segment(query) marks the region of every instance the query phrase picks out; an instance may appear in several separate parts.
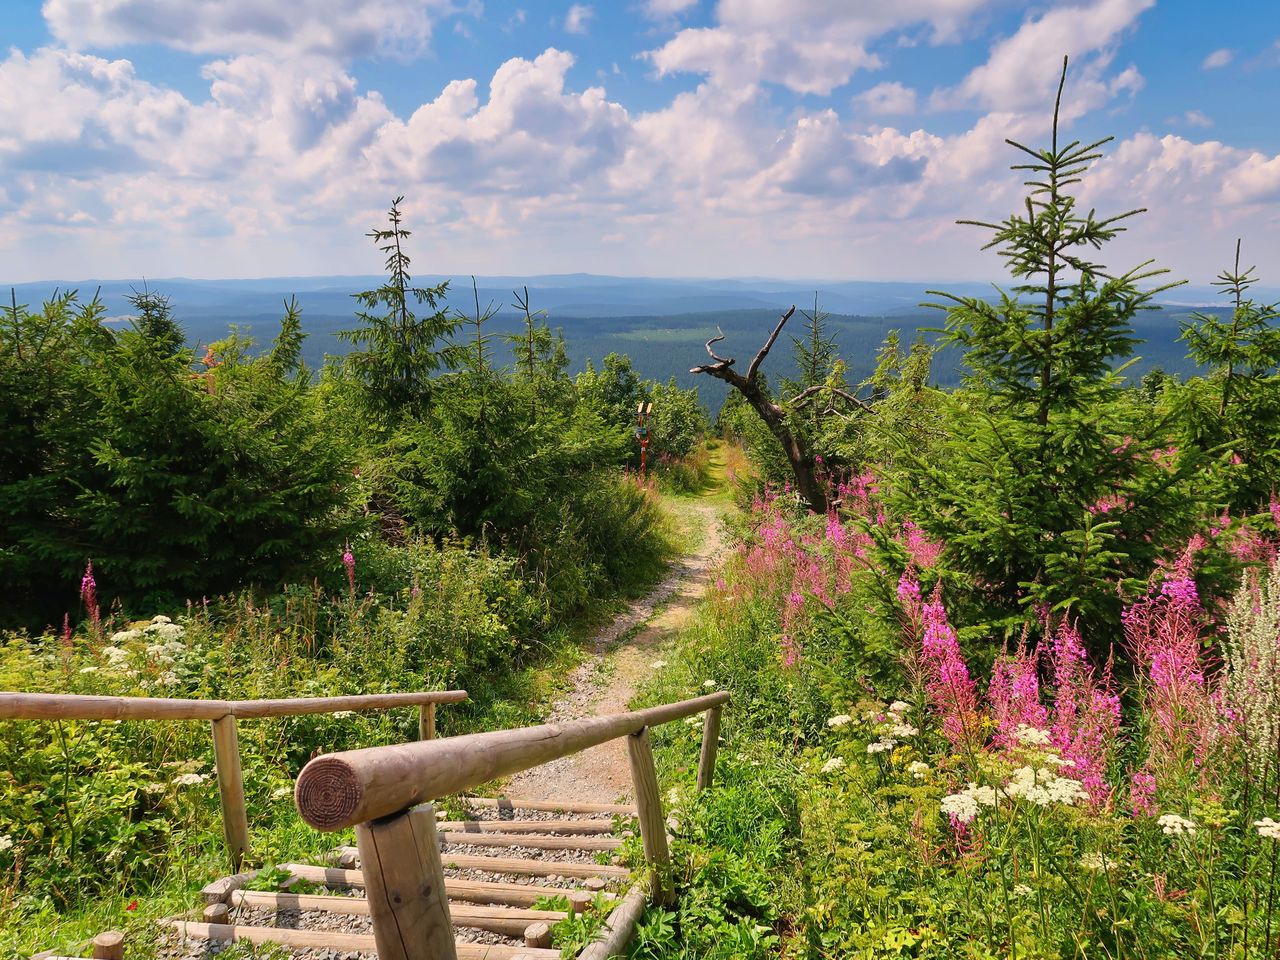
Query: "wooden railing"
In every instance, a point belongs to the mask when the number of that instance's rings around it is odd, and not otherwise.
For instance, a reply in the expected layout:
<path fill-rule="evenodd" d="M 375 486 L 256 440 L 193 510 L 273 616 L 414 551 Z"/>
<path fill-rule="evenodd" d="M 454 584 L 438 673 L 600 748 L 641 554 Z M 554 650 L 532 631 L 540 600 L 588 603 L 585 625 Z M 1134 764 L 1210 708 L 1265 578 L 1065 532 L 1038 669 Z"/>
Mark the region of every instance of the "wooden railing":
<path fill-rule="evenodd" d="M 236 720 L 352 711 L 379 710 L 415 706 L 419 708 L 419 737 L 423 740 L 436 738 L 436 705 L 466 700 L 466 690 L 309 698 L 231 701 L 0 692 L 0 719 L 47 720 L 154 720 L 169 721 L 202 720 L 211 722 L 215 761 L 224 831 L 233 871 L 238 871 L 249 853 L 249 836 Z"/>
<path fill-rule="evenodd" d="M 712 783 L 722 709 L 730 694 L 719 693 L 638 711 L 554 724 L 347 751 L 314 758 L 304 767 L 295 785 L 295 802 L 303 820 L 320 830 L 331 831 L 355 826 L 379 960 L 457 960 L 434 816 L 430 802 L 586 749 L 625 736 L 646 863 L 649 895 L 657 902 L 670 903 L 673 895 L 665 820 L 649 738 L 648 728 L 706 712 L 697 784 L 703 789 Z M 591 946 L 582 956 L 610 957 L 614 944 L 607 939 Z"/>

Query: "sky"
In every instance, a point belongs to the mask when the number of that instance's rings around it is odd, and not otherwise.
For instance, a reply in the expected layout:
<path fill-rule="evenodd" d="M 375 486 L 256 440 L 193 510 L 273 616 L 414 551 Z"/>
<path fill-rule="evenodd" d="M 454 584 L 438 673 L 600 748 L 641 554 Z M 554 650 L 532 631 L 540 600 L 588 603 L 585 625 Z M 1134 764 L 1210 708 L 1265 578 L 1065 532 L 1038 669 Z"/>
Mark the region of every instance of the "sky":
<path fill-rule="evenodd" d="M 1237 236 L 1266 281 L 1280 281 L 1280 5 L 1273 0 L 1061 0 L 598 0 L 594 3 L 415 0 L 4 0 L 0 14 L 0 244 L 0 281 L 184 276 L 208 278 L 377 273 L 382 259 L 366 234 L 402 194 L 415 271 L 422 275 L 559 273 L 843 280 L 998 279 L 1002 269 L 983 232 L 956 219 L 999 220 L 1018 209 L 1022 188 L 1007 139 L 1045 144 L 1062 57 L 1071 56 L 1061 128 L 1068 139 L 1114 137 L 1079 187 L 1081 202 L 1107 214 L 1146 207 L 1103 258 L 1116 270 L 1153 258 L 1177 278 L 1203 284 L 1230 262 Z"/>

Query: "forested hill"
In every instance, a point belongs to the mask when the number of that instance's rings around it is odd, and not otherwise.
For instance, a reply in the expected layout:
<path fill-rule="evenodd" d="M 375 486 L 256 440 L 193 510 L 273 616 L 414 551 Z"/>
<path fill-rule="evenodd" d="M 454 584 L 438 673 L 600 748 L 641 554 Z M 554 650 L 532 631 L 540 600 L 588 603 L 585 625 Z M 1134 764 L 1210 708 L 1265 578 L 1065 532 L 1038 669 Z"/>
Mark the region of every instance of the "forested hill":
<path fill-rule="evenodd" d="M 717 410 L 725 395 L 724 383 L 690 374 L 688 369 L 705 358 L 703 343 L 721 329 L 726 335 L 721 354 L 750 359 L 777 318 L 778 312 L 793 304 L 812 310 L 815 291 L 855 383 L 871 371 L 877 350 L 888 331 L 898 329 L 906 339 L 941 322 L 941 312 L 921 308 L 934 287 L 961 295 L 982 296 L 993 290 L 987 284 L 878 282 L 805 283 L 764 280 L 695 280 L 605 277 L 575 274 L 557 276 L 476 278 L 481 308 L 492 302 L 500 311 L 486 326 L 496 337 L 518 330 L 520 316 L 511 305 L 514 291 L 528 284 L 533 310 L 545 310 L 551 327 L 563 329 L 573 373 L 615 351 L 628 354 L 642 377 L 665 380 L 673 376 L 682 387 L 696 387 L 708 409 Z M 344 354 L 349 348 L 335 333 L 354 326 L 352 292 L 375 287 L 383 280 L 372 275 L 224 280 L 161 279 L 145 281 L 145 287 L 170 297 L 173 310 L 193 345 L 202 346 L 224 337 L 233 323 L 265 345 L 276 334 L 285 298 L 296 295 L 303 309 L 304 360 L 317 369 L 326 354 Z M 1206 310 L 1219 299 L 1210 287 L 1184 287 L 1172 292 L 1165 307 L 1138 318 L 1139 361 L 1131 370 L 1136 377 L 1157 366 L 1171 373 L 1189 373 L 1184 346 L 1177 342 L 1179 323 L 1193 310 Z M 38 304 L 58 289 L 78 289 L 84 299 L 100 289 L 109 316 L 119 323 L 132 312 L 126 297 L 144 288 L 144 280 L 84 281 L 15 284 L 17 301 Z M 454 277 L 449 305 L 468 314 L 476 308 L 470 277 Z M 958 378 L 956 356 L 945 350 L 937 355 L 933 375 L 943 384 L 953 385 Z M 791 374 L 790 351 L 781 349 L 771 355 L 765 370 L 775 377 Z M 1259 291 L 1261 299 L 1280 299 L 1280 291 Z"/>

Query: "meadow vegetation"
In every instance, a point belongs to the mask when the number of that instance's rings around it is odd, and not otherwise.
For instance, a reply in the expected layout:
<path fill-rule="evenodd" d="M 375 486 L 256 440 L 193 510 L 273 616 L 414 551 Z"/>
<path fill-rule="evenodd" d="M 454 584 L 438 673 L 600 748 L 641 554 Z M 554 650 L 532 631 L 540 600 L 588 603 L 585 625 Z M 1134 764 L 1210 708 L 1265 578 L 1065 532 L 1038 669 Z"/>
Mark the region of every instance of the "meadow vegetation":
<path fill-rule="evenodd" d="M 238 699 L 465 688 L 471 698 L 439 712 L 445 733 L 529 723 L 576 658 L 582 633 L 660 575 L 682 535 L 657 493 L 661 485 L 697 485 L 704 417 L 693 392 L 639 379 L 626 357 L 610 356 L 601 370 L 569 378 L 561 340 L 528 303 L 511 366 L 495 366 L 483 306 L 465 317 L 439 307 L 444 289 L 413 286 L 398 201 L 374 239 L 386 256 L 387 282 L 359 296 L 352 352 L 313 372 L 302 365 L 300 313 L 288 303 L 275 342 L 261 350 L 236 333 L 195 355 L 164 296 L 141 290 L 128 324 L 104 324 L 101 304 L 64 291 L 36 310 L 14 302 L 0 316 L 0 426 L 6 450 L 0 469 L 0 687 L 7 690 Z M 73 944 L 107 925 L 135 925 L 179 908 L 197 886 L 226 871 L 208 731 L 203 723 L 4 722 L 0 746 L 0 954 Z M 240 728 L 254 853 L 271 861 L 307 856 L 321 839 L 298 821 L 287 788 L 302 765 L 319 751 L 417 736 L 412 711 L 254 721 Z M 640 400 L 656 403 L 650 427 L 657 479 L 637 479 L 633 419 Z"/>
<path fill-rule="evenodd" d="M 674 542 L 662 502 L 731 487 L 738 507 L 724 506 L 735 548 L 638 700 L 645 704 L 729 689 L 716 786 L 693 792 L 700 727 L 676 723 L 653 730 L 672 817 L 678 903 L 646 913 L 632 954 L 637 958 L 1266 958 L 1280 955 L 1280 508 L 1273 485 L 1280 459 L 1280 336 L 1276 309 L 1249 296 L 1256 274 L 1235 256 L 1219 278 L 1230 311 L 1190 317 L 1180 331 L 1198 374 L 1127 379 L 1137 317 L 1170 282 L 1157 267 L 1109 268 L 1100 253 L 1138 210 L 1110 216 L 1080 207 L 1073 192 L 1107 143 L 1064 142 L 1055 109 L 1050 146 L 1017 149 L 1026 202 L 1005 221 L 979 224 L 1008 265 L 1013 283 L 987 300 L 938 294 L 941 344 L 963 355 L 964 382 L 944 390 L 931 377 L 934 346 L 888 337 L 867 380 L 851 384 L 817 301 L 793 322 L 796 378 L 770 380 L 754 361 L 715 421 L 730 468 L 722 475 L 701 442 L 706 422 L 691 391 L 641 380 L 620 353 L 570 379 L 561 342 L 523 296 L 512 367 L 496 369 L 479 296 L 469 317 L 441 308 L 443 290 L 412 286 L 398 206 L 374 237 L 387 257 L 387 284 L 361 295 L 353 354 L 313 374 L 299 364 L 297 312 L 289 308 L 274 346 L 256 354 L 235 334 L 198 362 L 162 298 L 143 291 L 129 330 L 104 328 L 96 306 L 63 294 L 35 312 L 15 304 L 0 318 L 0 425 L 15 454 L 0 466 L 0 574 L 6 579 L 2 688 L 233 697 L 466 686 L 474 700 L 441 712 L 446 731 L 530 721 L 574 654 L 573 627 L 657 575 Z M 70 723 L 6 726 L 0 745 L 0 903 L 11 944 L 97 919 L 85 907 L 154 916 L 172 907 L 219 855 L 205 731 Z M 286 794 L 293 774 L 314 751 L 406 738 L 410 716 L 261 720 L 243 733 L 256 846 L 268 857 L 300 856 L 322 840 L 300 827 Z M 651 477 L 637 481 L 631 426 L 637 403 L 653 401 Z"/>
<path fill-rule="evenodd" d="M 1267 411 L 1280 397 L 1275 308 L 1248 297 L 1255 275 L 1236 260 L 1218 279 L 1231 302 L 1230 317 L 1194 317 L 1181 332 L 1199 376 L 1128 383 L 1122 373 L 1135 344 L 1130 321 L 1166 280 L 1152 265 L 1115 271 L 1093 260 L 1133 213 L 1106 218 L 1078 206 L 1070 191 L 1105 145 L 1060 142 L 1056 114 L 1049 148 L 1017 148 L 1029 189 L 1024 207 L 1003 223 L 985 224 L 1015 283 L 989 300 L 941 296 L 943 341 L 963 350 L 967 380 L 955 391 L 930 385 L 930 347 L 887 341 L 873 376 L 851 386 L 814 309 L 795 345 L 806 381 L 779 385 L 775 398 L 812 391 L 847 397 L 819 413 L 787 402 L 788 426 L 823 483 L 827 509 L 816 512 L 770 431 L 741 400 L 725 404 L 718 425 L 745 442 L 757 474 L 742 485 L 739 545 L 644 700 L 665 700 L 708 687 L 731 690 L 719 787 L 697 796 L 688 787 L 699 741 L 695 730 L 662 731 L 660 749 L 675 807 L 679 875 L 688 892 L 674 910 L 650 913 L 637 957 L 1265 958 L 1280 954 L 1280 737 L 1280 508 L 1274 492 L 1276 421 Z"/>

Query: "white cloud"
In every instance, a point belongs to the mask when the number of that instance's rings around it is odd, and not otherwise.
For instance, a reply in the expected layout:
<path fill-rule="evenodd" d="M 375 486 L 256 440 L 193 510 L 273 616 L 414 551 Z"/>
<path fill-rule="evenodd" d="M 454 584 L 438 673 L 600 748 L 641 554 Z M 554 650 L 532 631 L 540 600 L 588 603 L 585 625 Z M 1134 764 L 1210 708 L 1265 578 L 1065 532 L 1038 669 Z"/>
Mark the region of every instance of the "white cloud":
<path fill-rule="evenodd" d="M 43 13 L 52 35 L 74 49 L 104 48 L 137 43 L 156 43 L 197 53 L 217 55 L 259 53 L 275 56 L 318 55 L 345 58 L 381 53 L 414 54 L 425 48 L 437 18 L 454 10 L 451 0 L 312 0 L 291 4 L 264 3 L 259 0 L 201 0 L 195 3 L 175 3 L 164 0 L 44 0 Z"/>
<path fill-rule="evenodd" d="M 915 113 L 917 100 L 916 91 L 896 81 L 881 83 L 855 96 L 854 101 L 869 113 L 876 115 L 907 115 Z"/>
<path fill-rule="evenodd" d="M 1178 116 L 1168 118 L 1165 122 L 1174 125 L 1182 125 L 1207 129 L 1213 127 L 1214 123 L 1212 119 L 1202 111 L 1195 109 L 1190 109 Z"/>
<path fill-rule="evenodd" d="M 579 269 L 597 272 L 878 276 L 985 276 L 1001 270 L 977 231 L 953 226 L 957 216 L 999 220 L 1017 208 L 1021 177 L 1006 168 L 1018 159 L 1003 138 L 1043 143 L 1055 76 L 1050 62 L 1043 99 L 992 111 L 945 135 L 907 118 L 914 91 L 889 80 L 859 94 L 853 119 L 812 104 L 781 111 L 754 63 L 738 75 L 718 66 L 696 87 L 647 112 L 630 112 L 599 85 L 576 89 L 568 80 L 574 57 L 554 48 L 445 85 L 404 119 L 330 55 L 227 55 L 202 68 L 208 91 L 192 98 L 140 79 L 131 63 L 58 48 L 0 57 L 0 261 L 16 275 L 45 275 L 54 261 L 83 263 L 85 273 L 247 275 L 377 271 L 379 260 L 363 236 L 391 197 L 404 192 L 422 271 L 516 272 Z M 1257 260 L 1280 259 L 1280 156 L 1182 137 L 1141 133 L 1124 139 L 1086 177 L 1085 200 L 1105 212 L 1147 205 L 1153 212 L 1133 221 L 1114 264 L 1156 256 L 1195 280 L 1212 271 L 1202 261 L 1204 247 L 1226 249 L 1235 231 L 1253 231 Z M 1083 53 L 1080 82 L 1096 104 L 1141 82 L 1133 72 L 1111 68 L 1110 38 L 1105 49 Z M 753 32 L 745 1 L 725 2 L 745 31 L 715 41 L 732 45 Z M 799 86 L 842 68 L 833 57 L 822 70 L 792 77 Z M 893 107 L 897 127 L 870 122 Z"/>
<path fill-rule="evenodd" d="M 1015 34 L 994 44 L 985 63 L 971 71 L 958 86 L 936 92 L 932 101 L 935 108 L 945 109 L 974 104 L 990 110 L 1019 110 L 1042 107 L 1051 100 L 1059 78 L 1061 58 L 1069 55 L 1075 62 L 1068 78 L 1071 94 L 1063 100 L 1069 115 L 1077 115 L 1103 103 L 1120 93 L 1139 90 L 1143 79 L 1133 66 L 1114 76 L 1105 76 L 1112 58 L 1108 47 L 1135 24 L 1140 15 L 1155 4 L 1155 0 L 1092 0 L 1079 6 L 1054 6 L 1037 18 L 1027 19 Z M 1102 50 L 1098 56 L 1084 56 Z"/>
<path fill-rule="evenodd" d="M 583 4 L 574 4 L 569 9 L 564 20 L 564 28 L 566 32 L 574 34 L 587 34 L 589 22 L 594 18 L 594 11 L 591 6 Z"/>
<path fill-rule="evenodd" d="M 698 0 L 644 0 L 642 7 L 644 14 L 654 20 L 666 20 L 684 12 L 690 8 L 697 5 Z"/>
<path fill-rule="evenodd" d="M 1229 65 L 1234 60 L 1234 54 L 1232 50 L 1226 48 L 1222 48 L 1213 51 L 1205 57 L 1202 63 L 1202 68 L 1207 70 L 1223 68 Z"/>
<path fill-rule="evenodd" d="M 909 27 L 925 26 L 934 42 L 953 40 L 973 13 L 996 0 L 902 0 L 896 3 L 849 3 L 838 0 L 721 0 L 716 10 L 717 26 L 682 29 L 662 46 L 643 54 L 662 75 L 687 71 L 706 75 L 720 86 L 734 87 L 765 82 L 780 84 L 800 93 L 825 95 L 848 82 L 856 71 L 883 66 L 881 58 L 867 49 L 872 41 Z"/>

